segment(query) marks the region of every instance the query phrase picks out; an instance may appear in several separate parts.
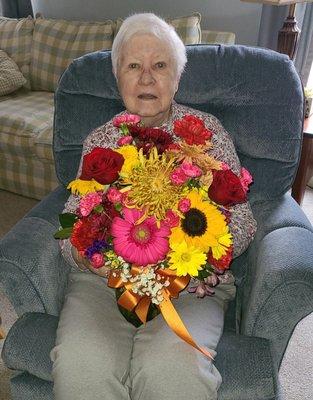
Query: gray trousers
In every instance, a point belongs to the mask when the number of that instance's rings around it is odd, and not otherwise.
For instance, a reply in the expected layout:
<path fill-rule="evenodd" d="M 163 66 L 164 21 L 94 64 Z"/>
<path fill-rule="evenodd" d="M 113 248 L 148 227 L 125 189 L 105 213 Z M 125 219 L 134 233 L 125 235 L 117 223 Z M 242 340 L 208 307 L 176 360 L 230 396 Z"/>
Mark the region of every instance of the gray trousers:
<path fill-rule="evenodd" d="M 212 362 L 177 336 L 168 326 L 161 315 L 137 329 L 124 319 L 117 308 L 114 289 L 108 288 L 105 279 L 93 274 L 78 272 L 71 272 L 68 289 L 57 332 L 56 346 L 51 353 L 53 364 L 54 392 L 55 400 L 208 400 L 217 399 L 217 391 L 221 383 L 221 376 Z M 174 306 L 197 344 L 211 350 L 213 356 L 223 329 L 224 316 L 228 301 L 234 298 L 236 286 L 232 283 L 218 285 L 215 296 L 200 299 L 184 290 L 177 299 L 173 299 Z"/>

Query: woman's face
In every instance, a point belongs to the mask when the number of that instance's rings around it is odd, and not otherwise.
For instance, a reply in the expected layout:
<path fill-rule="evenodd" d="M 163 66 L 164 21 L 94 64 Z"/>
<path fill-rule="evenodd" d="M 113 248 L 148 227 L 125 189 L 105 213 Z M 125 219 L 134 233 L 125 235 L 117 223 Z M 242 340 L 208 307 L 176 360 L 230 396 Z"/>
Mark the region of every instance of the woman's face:
<path fill-rule="evenodd" d="M 171 104 L 178 87 L 178 78 L 174 61 L 168 45 L 153 35 L 147 34 L 135 35 L 123 46 L 117 70 L 117 79 L 119 90 L 126 108 L 129 113 L 140 115 L 145 126 L 158 126 L 168 119 L 170 111 Z"/>

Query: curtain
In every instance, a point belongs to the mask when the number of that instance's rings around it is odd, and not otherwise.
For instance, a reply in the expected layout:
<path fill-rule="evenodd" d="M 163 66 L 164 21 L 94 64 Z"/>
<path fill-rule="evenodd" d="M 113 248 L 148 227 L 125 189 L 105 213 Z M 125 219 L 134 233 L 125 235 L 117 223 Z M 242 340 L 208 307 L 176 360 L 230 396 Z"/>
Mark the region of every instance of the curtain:
<path fill-rule="evenodd" d="M 313 60 L 313 3 L 307 4 L 303 5 L 305 6 L 302 24 L 300 38 L 298 44 L 297 51 L 295 57 L 295 64 L 296 68 L 300 75 L 305 86 L 306 85 L 309 75 L 311 67 Z"/>
<path fill-rule="evenodd" d="M 277 47 L 278 33 L 282 26 L 284 21 L 288 14 L 288 6 L 279 6 L 263 5 L 262 10 L 258 40 L 258 46 L 268 48 L 276 51 Z"/>
<path fill-rule="evenodd" d="M 6 17 L 13 18 L 19 18 L 26 17 L 29 15 L 33 15 L 32 11 L 31 0 L 0 0 L 1 4 L 0 8 L 2 8 L 2 15 Z"/>
<path fill-rule="evenodd" d="M 303 81 L 304 85 L 306 84 L 309 74 L 311 65 L 313 61 L 313 41 L 312 37 L 313 33 L 313 4 L 304 3 L 302 4 L 297 4 L 296 11 L 296 17 L 298 25 L 301 31 L 296 54 L 294 61 L 296 68 Z M 263 5 L 262 10 L 258 40 L 258 46 L 265 47 L 273 50 L 277 50 L 277 45 L 278 33 L 283 25 L 284 21 L 288 14 L 288 6 L 278 6 Z"/>

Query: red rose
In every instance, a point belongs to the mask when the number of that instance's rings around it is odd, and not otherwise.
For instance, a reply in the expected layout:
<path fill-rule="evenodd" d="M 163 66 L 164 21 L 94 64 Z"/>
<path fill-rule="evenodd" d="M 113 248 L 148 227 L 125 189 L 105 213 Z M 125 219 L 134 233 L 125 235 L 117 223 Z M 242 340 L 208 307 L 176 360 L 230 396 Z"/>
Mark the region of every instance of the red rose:
<path fill-rule="evenodd" d="M 208 194 L 211 200 L 212 200 L 218 204 L 225 206 L 229 206 L 235 204 L 246 202 L 247 200 L 246 192 L 242 185 L 240 178 L 233 172 L 229 169 L 230 170 L 221 170 L 213 171 L 213 181 L 210 187 L 209 186 Z"/>
<path fill-rule="evenodd" d="M 120 171 L 124 162 L 124 157 L 120 154 L 108 148 L 104 148 L 96 147 L 88 154 L 84 156 L 83 160 L 82 171 L 80 179 L 84 180 L 88 180 L 95 179 L 99 183 L 104 185 L 106 184 L 110 184 L 117 180 Z"/>
<path fill-rule="evenodd" d="M 219 259 L 217 261 L 215 258 L 214 259 L 211 250 L 207 255 L 207 260 L 209 264 L 210 264 L 218 270 L 221 271 L 228 269 L 232 260 L 233 248 L 233 246 L 232 245 L 229 249 L 228 247 L 227 253 Z"/>
<path fill-rule="evenodd" d="M 187 144 L 191 145 L 195 144 L 196 145 L 203 145 L 206 141 L 212 137 L 212 132 L 206 128 L 204 122 L 200 119 L 192 115 L 186 115 L 180 120 L 174 121 L 174 130 L 175 134 L 184 139 Z"/>

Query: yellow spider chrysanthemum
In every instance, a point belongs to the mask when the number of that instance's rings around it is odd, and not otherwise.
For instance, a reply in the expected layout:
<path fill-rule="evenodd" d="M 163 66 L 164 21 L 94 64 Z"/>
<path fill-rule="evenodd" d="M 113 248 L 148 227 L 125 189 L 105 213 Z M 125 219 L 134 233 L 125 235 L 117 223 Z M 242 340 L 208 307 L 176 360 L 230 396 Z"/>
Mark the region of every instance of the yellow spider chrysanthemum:
<path fill-rule="evenodd" d="M 94 179 L 90 180 L 85 180 L 77 179 L 72 181 L 68 184 L 67 189 L 70 189 L 72 194 L 80 195 L 82 196 L 87 194 L 90 193 L 102 190 L 104 190 L 105 186 L 105 185 L 99 183 L 95 180 Z"/>
<path fill-rule="evenodd" d="M 122 191 L 128 191 L 128 198 L 133 207 L 140 209 L 145 209 L 145 216 L 154 216 L 158 222 L 166 218 L 166 210 L 173 209 L 173 205 L 177 204 L 182 196 L 182 186 L 178 185 L 174 185 L 171 181 L 170 176 L 175 167 L 174 159 L 168 159 L 164 153 L 160 157 L 156 148 L 152 148 L 148 157 L 144 157 L 142 150 L 139 151 L 139 156 L 140 164 L 135 168 L 125 177 L 121 181 L 122 185 L 127 185 Z"/>
<path fill-rule="evenodd" d="M 206 254 L 202 251 L 192 246 L 188 246 L 186 242 L 182 241 L 183 242 L 173 244 L 171 247 L 171 251 L 168 256 L 169 260 L 169 268 L 176 271 L 177 276 L 185 276 L 188 274 L 194 277 L 198 276 L 198 271 L 202 269 L 202 265 L 206 265 Z"/>
<path fill-rule="evenodd" d="M 193 246 L 200 249 L 201 251 L 208 252 L 209 249 L 212 249 L 214 258 L 218 259 L 225 255 L 228 247 L 232 244 L 232 238 L 225 220 L 225 216 L 217 209 L 217 207 L 208 201 L 205 201 L 197 189 L 193 189 L 185 196 L 190 200 L 191 204 L 190 209 L 186 212 L 180 222 L 180 226 L 173 228 L 169 239 L 171 248 L 181 242 L 185 240 L 188 246 Z"/>
<path fill-rule="evenodd" d="M 136 147 L 132 145 L 126 145 L 121 147 L 114 150 L 123 156 L 125 161 L 120 172 L 120 176 L 126 176 L 130 173 L 131 173 L 132 169 L 138 165 L 139 163 L 138 151 Z"/>

